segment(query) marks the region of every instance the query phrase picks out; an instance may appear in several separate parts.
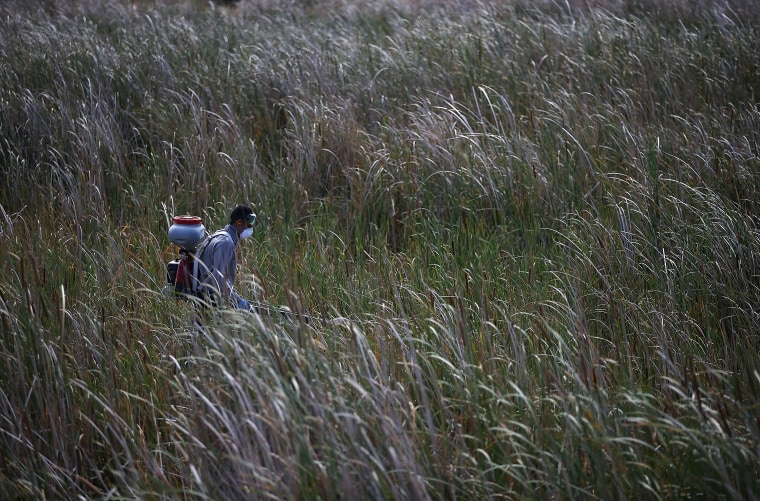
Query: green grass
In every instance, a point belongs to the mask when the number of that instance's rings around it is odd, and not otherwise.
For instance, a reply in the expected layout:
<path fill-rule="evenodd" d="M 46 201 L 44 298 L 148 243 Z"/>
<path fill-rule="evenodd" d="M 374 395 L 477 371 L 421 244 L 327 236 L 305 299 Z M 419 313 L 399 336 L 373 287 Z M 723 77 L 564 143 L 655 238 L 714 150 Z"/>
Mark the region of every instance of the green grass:
<path fill-rule="evenodd" d="M 0 498 L 297 499 L 755 499 L 760 497 L 760 336 L 760 150 L 758 21 L 753 2 L 732 1 L 706 6 L 684 2 L 470 2 L 386 3 L 241 1 L 233 10 L 197 1 L 10 4 L 0 7 L 0 386 Z M 197 213 L 210 231 L 224 224 L 231 206 L 250 201 L 259 215 L 256 235 L 242 247 L 238 287 L 245 295 L 321 319 L 308 324 L 219 310 L 202 331 L 191 326 L 192 306 L 163 296 L 165 263 L 177 255 L 167 236 L 171 215 Z"/>

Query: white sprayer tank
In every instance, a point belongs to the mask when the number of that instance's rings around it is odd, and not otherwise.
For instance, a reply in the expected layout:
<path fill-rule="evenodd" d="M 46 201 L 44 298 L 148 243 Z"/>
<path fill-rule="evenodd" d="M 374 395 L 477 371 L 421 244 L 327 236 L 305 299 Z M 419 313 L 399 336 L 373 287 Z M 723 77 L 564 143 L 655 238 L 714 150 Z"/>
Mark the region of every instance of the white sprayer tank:
<path fill-rule="evenodd" d="M 173 223 L 169 229 L 169 238 L 172 243 L 185 250 L 194 251 L 197 245 L 202 241 L 205 236 L 205 228 L 202 223 L 202 219 L 197 216 L 183 215 L 173 217 L 172 221 Z"/>

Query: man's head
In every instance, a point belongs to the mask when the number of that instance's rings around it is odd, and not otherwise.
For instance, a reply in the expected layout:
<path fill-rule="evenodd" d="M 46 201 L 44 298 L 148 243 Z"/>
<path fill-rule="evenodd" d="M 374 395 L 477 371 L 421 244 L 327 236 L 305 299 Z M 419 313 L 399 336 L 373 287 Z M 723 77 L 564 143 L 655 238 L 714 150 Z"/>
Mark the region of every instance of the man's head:
<path fill-rule="evenodd" d="M 233 226 L 240 236 L 246 229 L 251 229 L 256 219 L 256 215 L 249 206 L 240 204 L 236 206 L 231 212 L 230 217 L 229 224 Z"/>

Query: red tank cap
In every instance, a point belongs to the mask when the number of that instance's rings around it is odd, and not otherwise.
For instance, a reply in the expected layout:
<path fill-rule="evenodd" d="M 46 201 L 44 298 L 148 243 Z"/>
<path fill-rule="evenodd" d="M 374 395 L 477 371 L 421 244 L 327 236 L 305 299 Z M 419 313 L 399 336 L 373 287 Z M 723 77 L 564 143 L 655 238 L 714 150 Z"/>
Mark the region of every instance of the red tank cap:
<path fill-rule="evenodd" d="M 174 216 L 172 221 L 176 224 L 185 225 L 196 225 L 202 223 L 202 219 L 198 216 L 186 215 L 179 216 Z"/>

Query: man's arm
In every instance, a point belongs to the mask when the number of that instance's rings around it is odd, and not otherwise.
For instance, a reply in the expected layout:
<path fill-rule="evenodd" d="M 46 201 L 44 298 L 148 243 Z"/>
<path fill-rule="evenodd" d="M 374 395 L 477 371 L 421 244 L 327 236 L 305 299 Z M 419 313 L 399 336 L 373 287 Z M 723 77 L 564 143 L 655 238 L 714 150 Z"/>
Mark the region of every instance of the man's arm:
<path fill-rule="evenodd" d="M 235 292 L 234 288 L 234 284 L 236 277 L 236 259 L 235 246 L 231 240 L 225 239 L 219 254 L 222 260 L 216 270 L 222 270 L 222 277 L 217 277 L 220 287 L 220 292 L 229 302 L 232 307 L 241 307 L 241 303 L 245 300 L 240 295 Z"/>

